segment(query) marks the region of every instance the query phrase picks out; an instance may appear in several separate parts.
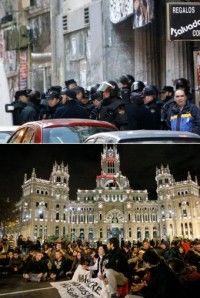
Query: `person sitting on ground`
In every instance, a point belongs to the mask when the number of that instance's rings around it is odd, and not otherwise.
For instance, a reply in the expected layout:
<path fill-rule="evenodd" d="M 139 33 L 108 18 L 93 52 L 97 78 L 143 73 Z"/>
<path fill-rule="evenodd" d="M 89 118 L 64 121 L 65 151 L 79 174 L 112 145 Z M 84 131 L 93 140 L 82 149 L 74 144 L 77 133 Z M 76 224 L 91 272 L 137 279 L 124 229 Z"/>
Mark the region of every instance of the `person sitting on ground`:
<path fill-rule="evenodd" d="M 44 256 L 42 252 L 38 251 L 33 259 L 28 262 L 25 267 L 23 277 L 26 281 L 33 281 L 40 282 L 46 280 L 48 269 L 46 261 L 44 260 Z"/>
<path fill-rule="evenodd" d="M 124 254 L 120 248 L 119 245 L 119 241 L 117 238 L 113 237 L 108 240 L 108 242 L 107 247 L 109 251 L 106 257 L 105 262 L 105 273 L 106 279 L 103 281 L 108 285 L 108 289 L 110 293 L 112 298 L 118 297 L 117 296 L 117 287 L 125 285 L 128 281 L 128 277 L 130 276 L 130 272 L 126 256 Z"/>
<path fill-rule="evenodd" d="M 56 251 L 52 266 L 52 268 L 50 274 L 50 279 L 53 280 L 53 281 L 62 279 L 66 277 L 66 271 L 67 273 L 70 269 L 70 267 L 71 263 L 66 260 L 62 252 L 60 251 Z"/>
<path fill-rule="evenodd" d="M 10 260 L 9 262 L 9 266 L 11 271 L 11 273 L 22 273 L 23 268 L 23 264 L 24 264 L 23 260 L 20 255 L 18 251 L 14 251 L 13 256 Z"/>

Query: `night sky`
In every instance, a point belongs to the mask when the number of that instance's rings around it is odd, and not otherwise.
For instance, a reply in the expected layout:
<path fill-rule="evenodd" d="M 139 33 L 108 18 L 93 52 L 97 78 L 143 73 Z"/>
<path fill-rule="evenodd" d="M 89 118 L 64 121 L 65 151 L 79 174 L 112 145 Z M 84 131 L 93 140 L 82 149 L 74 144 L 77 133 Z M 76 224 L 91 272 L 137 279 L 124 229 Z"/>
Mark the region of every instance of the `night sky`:
<path fill-rule="evenodd" d="M 27 173 L 29 179 L 34 166 L 36 170 L 37 177 L 45 179 L 49 179 L 52 168 L 55 161 L 60 162 L 68 163 L 70 176 L 70 193 L 71 199 L 75 199 L 77 189 L 91 189 L 95 188 L 96 179 L 96 175 L 100 174 L 100 167 L 101 153 L 104 148 L 100 145 L 4 145 L 0 145 L 0 199 L 7 197 L 15 201 L 19 200 L 21 193 L 21 186 L 23 182 L 24 173 Z M 121 168 L 122 174 L 128 177 L 131 187 L 138 190 L 147 189 L 151 199 L 156 199 L 156 191 L 155 176 L 156 166 L 164 165 L 168 163 L 172 174 L 177 181 L 186 179 L 188 170 L 190 170 L 193 178 L 196 174 L 200 181 L 200 163 L 199 152 L 200 146 L 187 144 L 189 145 L 121 145 L 117 147 L 121 158 Z"/>

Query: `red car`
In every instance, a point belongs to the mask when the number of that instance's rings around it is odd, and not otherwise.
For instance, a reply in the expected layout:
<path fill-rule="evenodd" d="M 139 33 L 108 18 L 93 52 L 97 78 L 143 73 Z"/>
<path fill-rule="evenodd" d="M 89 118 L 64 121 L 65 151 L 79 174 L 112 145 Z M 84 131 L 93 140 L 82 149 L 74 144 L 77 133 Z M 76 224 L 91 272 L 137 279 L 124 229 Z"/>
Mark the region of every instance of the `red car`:
<path fill-rule="evenodd" d="M 17 144 L 21 143 L 26 144 L 51 144 L 67 144 L 72 143 L 74 144 L 79 143 L 83 143 L 86 138 L 95 133 L 113 131 L 118 129 L 112 124 L 107 122 L 94 120 L 82 119 L 52 119 L 50 120 L 43 120 L 39 121 L 29 122 L 19 127 L 12 135 L 9 139 L 7 143 L 13 144 Z"/>

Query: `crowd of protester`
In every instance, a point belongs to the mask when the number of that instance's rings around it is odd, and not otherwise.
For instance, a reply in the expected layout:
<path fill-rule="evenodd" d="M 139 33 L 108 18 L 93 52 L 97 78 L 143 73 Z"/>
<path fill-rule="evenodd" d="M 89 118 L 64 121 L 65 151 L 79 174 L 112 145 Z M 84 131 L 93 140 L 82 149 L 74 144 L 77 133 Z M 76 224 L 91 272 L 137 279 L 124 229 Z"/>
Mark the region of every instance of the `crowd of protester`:
<path fill-rule="evenodd" d="M 27 239 L 20 235 L 15 243 L 13 237 L 8 238 L 5 234 L 0 241 L 0 276 L 6 278 L 12 275 L 18 275 L 26 281 L 38 282 L 47 281 L 70 280 L 79 266 L 90 272 L 92 278 L 98 277 L 108 286 L 112 298 L 119 297 L 119 289 L 125 287 L 127 293 L 140 295 L 145 298 L 196 298 L 198 293 L 200 293 L 200 239 L 191 240 L 187 239 L 174 238 L 171 242 L 163 239 L 159 240 L 147 240 L 130 242 L 113 238 L 108 239 L 107 244 L 103 244 L 100 240 L 92 245 L 91 243 L 80 240 L 68 242 L 61 239 L 53 243 L 45 240 L 42 244 L 40 240 L 32 241 L 29 236 Z"/>
<path fill-rule="evenodd" d="M 99 120 L 111 122 L 120 130 L 138 130 L 142 129 L 153 130 L 166 130 L 187 131 L 200 134 L 200 109 L 195 105 L 189 82 L 186 78 L 181 78 L 176 80 L 175 86 L 165 86 L 159 90 L 155 85 L 146 85 L 141 81 L 136 81 L 132 75 L 122 75 L 118 81 L 106 81 L 89 88 L 87 90 L 77 84 L 77 82 L 73 79 L 66 81 L 64 89 L 60 86 L 52 86 L 44 95 L 37 91 L 27 90 L 18 90 L 15 95 L 15 100 L 12 104 L 14 109 L 13 112 L 14 125 L 20 125 L 27 122 L 46 119 L 69 118 L 75 118 Z"/>

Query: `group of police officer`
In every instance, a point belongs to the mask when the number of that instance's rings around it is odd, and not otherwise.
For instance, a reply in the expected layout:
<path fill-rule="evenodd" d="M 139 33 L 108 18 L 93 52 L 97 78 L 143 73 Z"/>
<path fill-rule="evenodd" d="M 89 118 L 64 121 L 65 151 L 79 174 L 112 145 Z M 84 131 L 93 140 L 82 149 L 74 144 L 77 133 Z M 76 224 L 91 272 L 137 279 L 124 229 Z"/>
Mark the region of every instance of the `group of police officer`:
<path fill-rule="evenodd" d="M 200 110 L 193 102 L 193 98 L 190 92 L 189 82 L 183 78 L 177 79 L 175 89 L 171 86 L 166 86 L 160 91 L 154 85 L 146 85 L 141 81 L 135 81 L 134 77 L 127 74 L 120 77 L 118 83 L 114 81 L 106 81 L 91 87 L 89 91 L 77 85 L 77 82 L 73 79 L 66 81 L 63 89 L 59 86 L 52 86 L 46 93 L 41 95 L 38 91 L 26 90 L 21 90 L 16 92 L 13 104 L 14 108 L 13 115 L 14 125 L 19 125 L 31 121 L 47 119 L 69 118 L 92 119 L 107 121 L 113 123 L 121 130 L 136 130 L 140 129 L 157 130 L 163 129 L 194 132 L 200 135 Z"/>

